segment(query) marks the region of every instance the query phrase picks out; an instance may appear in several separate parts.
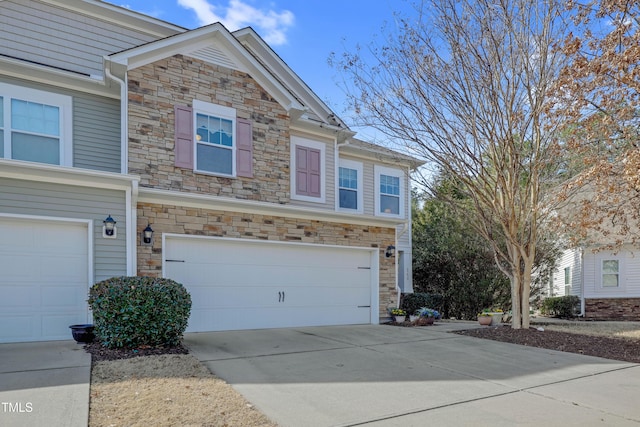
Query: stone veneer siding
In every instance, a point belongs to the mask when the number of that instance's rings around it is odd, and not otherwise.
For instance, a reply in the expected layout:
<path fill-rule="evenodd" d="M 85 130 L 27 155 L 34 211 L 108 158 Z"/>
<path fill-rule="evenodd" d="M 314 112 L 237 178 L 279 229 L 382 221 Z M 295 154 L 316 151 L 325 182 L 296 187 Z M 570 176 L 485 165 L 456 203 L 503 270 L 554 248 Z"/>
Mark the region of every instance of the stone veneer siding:
<path fill-rule="evenodd" d="M 138 245 L 137 251 L 138 263 L 138 275 L 146 275 L 160 277 L 162 273 L 162 234 L 166 233 L 295 242 L 374 248 L 379 248 L 379 312 L 381 318 L 387 317 L 387 307 L 397 305 L 397 292 L 395 288 L 395 258 L 385 258 L 386 246 L 395 242 L 395 229 L 388 228 L 337 223 L 303 219 L 290 218 L 182 207 L 144 203 L 138 203 L 138 237 L 147 224 L 151 224 L 154 231 L 153 246 Z"/>
<path fill-rule="evenodd" d="M 128 117 L 129 149 L 128 172 L 141 177 L 140 186 L 207 194 L 278 203 L 288 203 L 290 199 L 289 163 L 290 119 L 286 111 L 263 89 L 248 74 L 214 65 L 182 55 L 177 55 L 128 71 Z M 235 108 L 237 117 L 251 120 L 253 127 L 253 154 L 254 178 L 228 178 L 196 173 L 192 170 L 175 167 L 174 144 L 174 105 L 186 105 L 192 107 L 194 99 Z"/>
<path fill-rule="evenodd" d="M 608 320 L 627 320 L 640 321 L 640 298 L 609 298 L 593 299 L 589 298 L 585 300 L 585 318 L 591 319 Z"/>

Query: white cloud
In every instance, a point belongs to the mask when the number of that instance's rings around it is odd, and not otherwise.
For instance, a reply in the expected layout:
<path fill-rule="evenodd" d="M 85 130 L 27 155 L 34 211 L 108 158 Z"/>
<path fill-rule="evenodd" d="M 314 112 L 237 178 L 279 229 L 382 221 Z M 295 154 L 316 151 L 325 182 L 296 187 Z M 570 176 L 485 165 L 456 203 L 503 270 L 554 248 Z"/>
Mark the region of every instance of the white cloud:
<path fill-rule="evenodd" d="M 271 9 L 259 9 L 241 0 L 230 0 L 226 6 L 212 4 L 205 0 L 178 0 L 178 4 L 184 8 L 191 9 L 196 13 L 200 25 L 207 25 L 216 22 L 220 22 L 231 31 L 248 26 L 252 27 L 264 38 L 267 43 L 274 45 L 281 45 L 287 43 L 286 31 L 294 22 L 294 16 L 292 12 L 285 10 L 279 12 Z"/>

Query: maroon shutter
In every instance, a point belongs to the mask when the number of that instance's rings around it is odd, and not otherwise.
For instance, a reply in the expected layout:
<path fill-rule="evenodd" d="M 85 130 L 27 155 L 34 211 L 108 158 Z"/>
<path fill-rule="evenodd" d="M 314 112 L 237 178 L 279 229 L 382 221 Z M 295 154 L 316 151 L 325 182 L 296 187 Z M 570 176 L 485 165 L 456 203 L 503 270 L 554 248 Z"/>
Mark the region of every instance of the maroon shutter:
<path fill-rule="evenodd" d="M 182 106 L 176 105 L 174 109 L 175 117 L 175 146 L 174 150 L 175 158 L 175 166 L 177 167 L 193 169 L 194 141 L 192 108 L 187 106 Z"/>
<path fill-rule="evenodd" d="M 236 121 L 236 173 L 237 176 L 253 178 L 253 146 L 252 123 L 248 120 L 238 118 Z"/>
<path fill-rule="evenodd" d="M 321 154 L 320 150 L 312 149 L 308 149 L 308 169 L 309 173 L 308 186 L 309 196 L 316 197 L 321 197 L 321 172 L 320 168 L 321 164 Z"/>
<path fill-rule="evenodd" d="M 321 151 L 316 149 L 300 146 L 296 146 L 296 194 L 313 197 L 321 197 Z"/>
<path fill-rule="evenodd" d="M 296 195 L 308 195 L 308 163 L 307 159 L 308 155 L 308 150 L 306 147 L 296 146 L 296 153 L 295 151 L 296 159 Z"/>

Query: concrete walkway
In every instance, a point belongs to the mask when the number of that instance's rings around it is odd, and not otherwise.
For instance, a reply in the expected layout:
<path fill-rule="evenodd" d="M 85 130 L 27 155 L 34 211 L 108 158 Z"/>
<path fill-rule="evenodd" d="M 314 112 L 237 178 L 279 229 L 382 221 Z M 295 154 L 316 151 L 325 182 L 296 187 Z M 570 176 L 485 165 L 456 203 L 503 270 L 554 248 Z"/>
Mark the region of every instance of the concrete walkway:
<path fill-rule="evenodd" d="M 91 359 L 89 354 L 84 351 L 83 346 L 71 341 L 53 341 L 47 342 L 9 344 L 0 344 L 0 427 L 85 427 L 88 422 Z"/>
<path fill-rule="evenodd" d="M 429 425 L 452 426 L 507 426 L 524 425 L 565 426 L 639 426 L 640 365 L 472 338 L 446 333 L 454 329 L 468 328 L 469 324 L 447 323 L 431 327 L 409 328 L 375 325 L 282 329 L 186 334 L 185 344 L 211 371 L 228 382 L 260 410 L 281 426 L 420 426 Z"/>

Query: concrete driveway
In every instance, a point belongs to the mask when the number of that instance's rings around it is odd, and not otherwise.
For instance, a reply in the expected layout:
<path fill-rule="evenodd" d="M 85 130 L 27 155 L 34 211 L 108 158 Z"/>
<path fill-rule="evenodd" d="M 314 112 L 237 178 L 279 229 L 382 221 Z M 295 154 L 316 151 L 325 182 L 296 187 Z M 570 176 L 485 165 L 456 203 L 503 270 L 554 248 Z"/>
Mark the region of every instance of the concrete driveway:
<path fill-rule="evenodd" d="M 489 425 L 493 427 L 521 425 L 570 426 L 600 425 L 613 426 L 640 426 L 640 365 L 466 337 L 448 333 L 452 330 L 470 326 L 453 323 L 444 323 L 432 327 L 410 328 L 374 325 L 300 328 L 187 334 L 184 343 L 214 373 L 228 382 L 260 410 L 281 426 L 414 426 L 435 425 L 444 426 Z"/>

